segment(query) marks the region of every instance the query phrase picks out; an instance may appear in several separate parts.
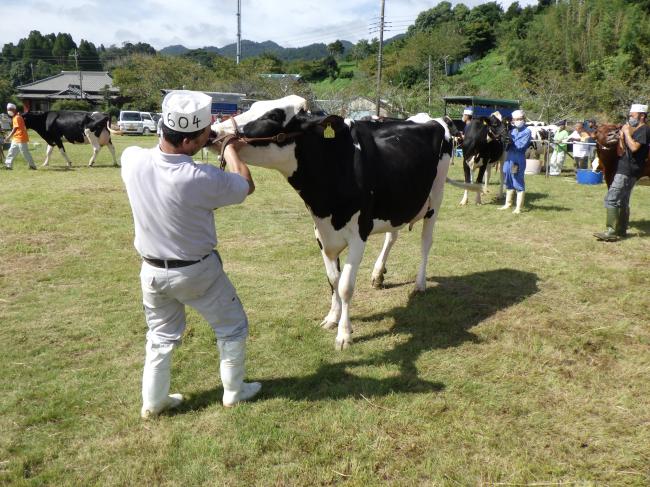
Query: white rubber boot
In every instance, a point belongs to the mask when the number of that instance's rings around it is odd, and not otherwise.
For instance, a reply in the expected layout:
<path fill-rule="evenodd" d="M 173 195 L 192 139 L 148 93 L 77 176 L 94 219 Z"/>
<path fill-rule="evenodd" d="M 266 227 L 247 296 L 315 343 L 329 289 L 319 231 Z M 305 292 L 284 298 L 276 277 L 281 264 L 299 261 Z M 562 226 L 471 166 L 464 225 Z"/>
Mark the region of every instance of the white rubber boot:
<path fill-rule="evenodd" d="M 506 192 L 506 199 L 505 204 L 501 207 L 497 209 L 499 210 L 505 210 L 511 208 L 513 202 L 515 190 L 510 190 L 509 188 Z"/>
<path fill-rule="evenodd" d="M 517 214 L 521 213 L 522 208 L 524 204 L 525 195 L 525 191 L 518 191 L 517 193 L 516 206 L 515 211 L 514 209 L 513 214 Z"/>
<path fill-rule="evenodd" d="M 142 391 L 143 405 L 141 411 L 141 418 L 148 419 L 157 416 L 163 411 L 177 407 L 182 401 L 183 397 L 179 394 L 169 394 L 170 382 L 170 375 L 171 359 L 173 351 L 173 345 L 156 345 L 147 340 L 146 349 L 145 362 L 143 374 Z"/>
<path fill-rule="evenodd" d="M 224 341 L 218 340 L 217 343 L 220 355 L 220 372 L 222 383 L 224 388 L 223 403 L 224 407 L 231 407 L 240 402 L 245 401 L 255 396 L 261 390 L 261 386 L 260 382 L 244 383 L 245 367 L 245 340 L 239 341 Z"/>

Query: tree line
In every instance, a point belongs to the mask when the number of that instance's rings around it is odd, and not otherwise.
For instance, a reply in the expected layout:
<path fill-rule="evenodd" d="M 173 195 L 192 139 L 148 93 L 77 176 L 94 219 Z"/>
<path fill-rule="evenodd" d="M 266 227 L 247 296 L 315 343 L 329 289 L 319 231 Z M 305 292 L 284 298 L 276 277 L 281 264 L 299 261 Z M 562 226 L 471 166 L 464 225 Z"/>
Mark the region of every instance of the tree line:
<path fill-rule="evenodd" d="M 645 102 L 650 71 L 650 0 L 539 0 L 537 4 L 523 7 L 514 1 L 506 10 L 494 1 L 471 7 L 444 1 L 420 13 L 405 34 L 389 40 L 384 47 L 382 97 L 390 101 L 396 111 L 403 113 L 422 111 L 440 114 L 441 97 L 447 95 L 469 95 L 519 99 L 532 117 L 552 121 L 561 118 L 599 117 L 611 119 L 624 113 L 626 106 L 635 101 Z M 378 39 L 362 39 L 352 46 L 340 40 L 327 44 L 327 56 L 314 60 L 299 59 L 283 60 L 271 52 L 245 58 L 238 66 L 233 59 L 205 49 L 190 50 L 178 56 L 163 56 L 147 43 L 104 47 L 82 39 L 77 45 L 69 34 L 42 34 L 33 30 L 27 38 L 3 46 L 0 56 L 0 97 L 6 100 L 17 86 L 58 73 L 61 69 L 108 69 L 119 88 L 126 108 L 157 110 L 163 88 L 182 88 L 245 93 L 252 98 L 272 98 L 294 93 L 310 98 L 348 99 L 361 95 L 375 98 Z M 259 76 L 271 73 L 299 73 L 303 83 L 287 77 L 273 78 Z M 321 80 L 342 80 L 346 83 L 332 83 L 329 89 L 318 88 Z M 355 65 L 354 69 L 341 69 L 342 62 Z"/>

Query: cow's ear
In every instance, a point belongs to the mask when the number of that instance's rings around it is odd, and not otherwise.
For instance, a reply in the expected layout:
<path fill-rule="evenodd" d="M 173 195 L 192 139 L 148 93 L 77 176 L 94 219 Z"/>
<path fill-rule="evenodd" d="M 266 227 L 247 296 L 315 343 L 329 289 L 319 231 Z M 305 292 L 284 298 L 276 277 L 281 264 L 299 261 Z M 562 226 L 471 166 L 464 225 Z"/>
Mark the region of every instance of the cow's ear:
<path fill-rule="evenodd" d="M 330 115 L 322 119 L 318 124 L 318 131 L 322 134 L 324 138 L 335 138 L 339 132 L 347 127 L 342 117 L 335 115 Z"/>

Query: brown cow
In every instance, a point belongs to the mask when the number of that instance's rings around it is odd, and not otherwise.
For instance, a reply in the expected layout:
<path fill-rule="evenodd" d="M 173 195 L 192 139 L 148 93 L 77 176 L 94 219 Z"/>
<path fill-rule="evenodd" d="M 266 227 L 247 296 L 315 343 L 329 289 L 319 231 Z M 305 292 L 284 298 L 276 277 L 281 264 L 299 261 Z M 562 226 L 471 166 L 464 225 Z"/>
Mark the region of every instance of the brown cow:
<path fill-rule="evenodd" d="M 609 188 L 615 176 L 618 164 L 619 157 L 617 148 L 621 126 L 620 124 L 600 124 L 595 133 L 595 137 L 597 144 L 597 152 L 599 163 L 598 171 L 602 171 L 608 188 Z M 650 153 L 649 151 L 644 173 L 642 177 L 650 177 Z M 648 184 L 645 179 L 638 184 Z"/>

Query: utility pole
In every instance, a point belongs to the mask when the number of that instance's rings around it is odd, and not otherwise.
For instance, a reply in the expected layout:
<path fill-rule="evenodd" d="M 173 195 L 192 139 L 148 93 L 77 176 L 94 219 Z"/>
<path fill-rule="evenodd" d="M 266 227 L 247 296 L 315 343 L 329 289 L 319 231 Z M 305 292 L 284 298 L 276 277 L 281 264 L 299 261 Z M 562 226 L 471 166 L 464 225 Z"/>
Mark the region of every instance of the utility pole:
<path fill-rule="evenodd" d="M 79 73 L 79 78 L 80 94 L 80 98 L 83 99 L 83 93 L 82 76 L 82 72 L 79 68 L 78 63 L 78 53 L 76 49 L 74 50 L 75 66 Z"/>
<path fill-rule="evenodd" d="M 30 62 L 31 72 L 32 82 L 34 82 L 34 80 L 35 82 L 34 77 L 33 62 Z"/>
<path fill-rule="evenodd" d="M 236 58 L 236 64 L 239 64 L 241 60 L 241 0 L 237 0 L 237 35 Z"/>
<path fill-rule="evenodd" d="M 376 115 L 379 116 L 380 114 L 381 85 L 382 67 L 383 34 L 384 32 L 384 20 L 385 0 L 381 0 L 380 20 L 379 27 L 379 41 L 378 58 L 377 81 L 377 90 L 376 111 Z"/>

